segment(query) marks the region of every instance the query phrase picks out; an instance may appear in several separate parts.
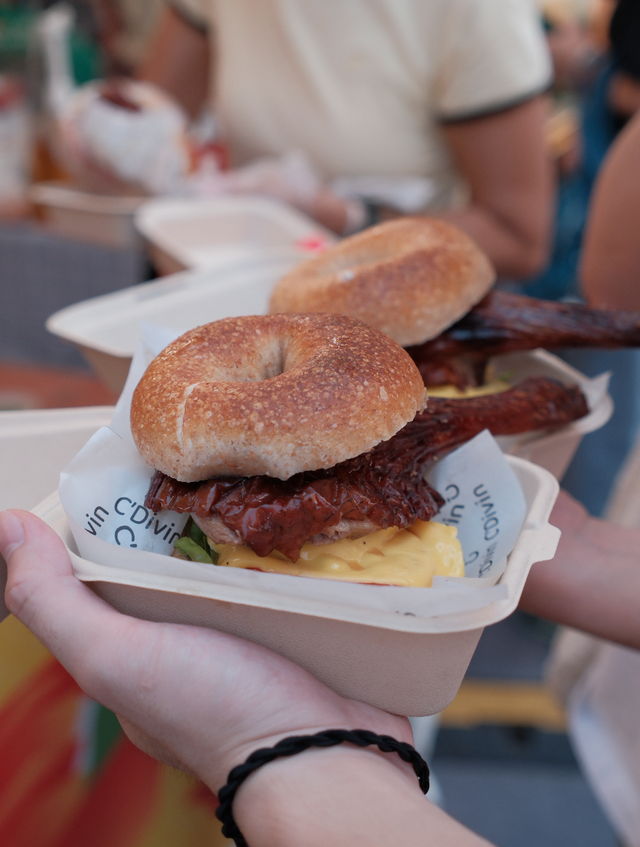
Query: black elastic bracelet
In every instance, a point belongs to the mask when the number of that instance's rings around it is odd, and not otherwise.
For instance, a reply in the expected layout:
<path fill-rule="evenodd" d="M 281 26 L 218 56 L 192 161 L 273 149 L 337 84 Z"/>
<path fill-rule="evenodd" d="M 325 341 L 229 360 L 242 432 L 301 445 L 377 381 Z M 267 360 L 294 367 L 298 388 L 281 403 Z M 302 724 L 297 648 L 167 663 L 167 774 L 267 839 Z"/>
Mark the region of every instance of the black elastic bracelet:
<path fill-rule="evenodd" d="M 429 788 L 429 769 L 427 764 L 417 751 L 410 744 L 398 741 L 390 736 L 378 735 L 367 730 L 352 730 L 332 729 L 308 736 L 295 736 L 283 739 L 272 748 L 265 748 L 254 751 L 244 763 L 233 768 L 229 774 L 227 783 L 218 793 L 219 806 L 216 810 L 216 815 L 223 825 L 222 832 L 225 837 L 233 839 L 237 847 L 249 847 L 233 818 L 232 805 L 236 794 L 241 785 L 255 770 L 279 757 L 295 755 L 312 747 L 331 747 L 343 743 L 349 743 L 361 747 L 375 745 L 384 753 L 396 753 L 405 761 L 411 764 L 418 778 L 421 789 L 426 794 Z"/>

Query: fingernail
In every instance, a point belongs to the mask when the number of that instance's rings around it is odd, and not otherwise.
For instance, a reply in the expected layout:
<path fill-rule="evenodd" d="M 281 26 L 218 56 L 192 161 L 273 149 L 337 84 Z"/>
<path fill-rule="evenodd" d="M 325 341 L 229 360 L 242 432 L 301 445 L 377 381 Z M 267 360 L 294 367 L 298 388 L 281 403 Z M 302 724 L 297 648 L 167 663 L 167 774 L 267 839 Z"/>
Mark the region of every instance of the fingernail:
<path fill-rule="evenodd" d="M 8 561 L 11 555 L 25 540 L 24 528 L 22 523 L 16 515 L 8 511 L 0 512 L 0 552 L 5 560 Z"/>

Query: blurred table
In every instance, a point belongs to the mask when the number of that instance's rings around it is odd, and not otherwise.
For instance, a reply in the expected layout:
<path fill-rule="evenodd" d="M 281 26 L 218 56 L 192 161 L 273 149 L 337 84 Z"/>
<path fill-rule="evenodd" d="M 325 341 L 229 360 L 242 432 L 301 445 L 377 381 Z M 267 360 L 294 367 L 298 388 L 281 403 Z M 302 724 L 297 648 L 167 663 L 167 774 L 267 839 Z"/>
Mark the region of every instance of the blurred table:
<path fill-rule="evenodd" d="M 79 352 L 71 345 L 48 333 L 44 325 L 48 316 L 67 305 L 129 286 L 144 280 L 149 274 L 147 260 L 142 248 L 115 249 L 63 238 L 49 232 L 34 221 L 0 222 L 0 358 L 20 362 L 40 363 L 61 367 L 86 369 L 87 365 Z"/>

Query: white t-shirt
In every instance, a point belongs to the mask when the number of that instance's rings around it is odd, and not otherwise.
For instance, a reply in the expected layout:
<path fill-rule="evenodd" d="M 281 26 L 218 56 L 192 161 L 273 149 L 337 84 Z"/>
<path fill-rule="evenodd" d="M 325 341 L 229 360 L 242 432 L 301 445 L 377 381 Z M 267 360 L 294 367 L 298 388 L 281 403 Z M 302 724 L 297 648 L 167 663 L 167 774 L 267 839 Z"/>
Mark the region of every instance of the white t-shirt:
<path fill-rule="evenodd" d="M 640 652 L 604 642 L 599 648 L 593 661 L 572 692 L 569 702 L 570 732 L 576 753 L 593 789 L 620 837 L 628 847 L 640 847 Z"/>
<path fill-rule="evenodd" d="M 212 80 L 214 107 L 230 148 L 233 163 L 239 165 L 261 156 L 277 156 L 295 148 L 304 151 L 323 176 L 429 176 L 437 186 L 436 205 L 448 204 L 457 178 L 439 129 L 440 122 L 485 115 L 528 99 L 547 88 L 552 72 L 536 9 L 530 0 L 174 0 L 174 6 L 192 21 L 208 26 L 215 56 Z"/>

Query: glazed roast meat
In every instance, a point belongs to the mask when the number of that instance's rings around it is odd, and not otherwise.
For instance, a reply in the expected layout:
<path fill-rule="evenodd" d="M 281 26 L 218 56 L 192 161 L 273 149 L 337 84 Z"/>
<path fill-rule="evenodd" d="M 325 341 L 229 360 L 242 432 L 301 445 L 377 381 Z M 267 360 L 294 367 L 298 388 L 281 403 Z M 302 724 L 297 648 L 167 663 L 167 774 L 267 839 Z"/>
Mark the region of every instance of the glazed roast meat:
<path fill-rule="evenodd" d="M 494 289 L 461 319 L 437 337 L 407 350 L 417 364 L 427 386 L 453 384 L 460 388 L 483 383 L 487 361 L 491 356 L 541 347 L 548 349 L 575 347 L 603 348 L 640 347 L 640 315 L 624 311 L 594 309 L 578 303 L 566 303 L 546 301 Z"/>
<path fill-rule="evenodd" d="M 466 399 L 430 398 L 427 410 L 419 414 L 390 439 L 379 444 L 368 452 L 327 469 L 300 473 L 285 481 L 271 477 L 221 477 L 199 482 L 183 483 L 158 472 L 154 475 L 144 506 L 155 511 L 166 509 L 193 514 L 196 520 L 218 520 L 229 532 L 229 540 L 248 545 L 258 556 L 267 556 L 275 550 L 296 562 L 304 542 L 323 543 L 348 535 L 355 537 L 390 526 L 406 527 L 418 520 L 429 520 L 437 513 L 444 501 L 424 479 L 424 468 L 445 453 L 461 445 L 485 429 L 499 436 L 560 427 L 587 414 L 588 410 L 584 397 L 577 386 L 567 386 L 546 378 L 532 378 L 505 392 Z"/>

